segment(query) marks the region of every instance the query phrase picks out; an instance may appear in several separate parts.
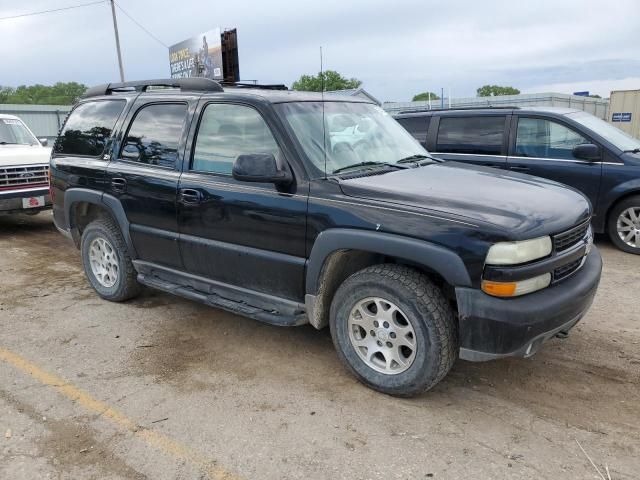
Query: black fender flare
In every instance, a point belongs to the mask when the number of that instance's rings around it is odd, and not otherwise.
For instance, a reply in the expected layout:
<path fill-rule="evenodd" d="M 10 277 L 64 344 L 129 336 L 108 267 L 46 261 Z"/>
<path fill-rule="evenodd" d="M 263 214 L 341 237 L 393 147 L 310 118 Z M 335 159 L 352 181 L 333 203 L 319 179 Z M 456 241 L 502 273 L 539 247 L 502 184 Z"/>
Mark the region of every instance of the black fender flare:
<path fill-rule="evenodd" d="M 65 217 L 66 224 L 74 240 L 79 244 L 79 236 L 74 213 L 74 205 L 80 202 L 83 202 L 97 205 L 108 211 L 118 224 L 132 259 L 138 258 L 130 235 L 129 222 L 121 202 L 114 196 L 101 192 L 83 188 L 72 188 L 65 191 L 64 195 Z"/>
<path fill-rule="evenodd" d="M 343 250 L 359 250 L 399 258 L 426 267 L 442 276 L 450 285 L 470 287 L 472 284 L 466 266 L 460 257 L 454 252 L 444 247 L 425 241 L 389 233 L 348 229 L 329 229 L 320 233 L 314 243 L 308 261 L 306 275 L 306 295 L 316 295 L 320 278 L 325 262 L 332 253 Z"/>

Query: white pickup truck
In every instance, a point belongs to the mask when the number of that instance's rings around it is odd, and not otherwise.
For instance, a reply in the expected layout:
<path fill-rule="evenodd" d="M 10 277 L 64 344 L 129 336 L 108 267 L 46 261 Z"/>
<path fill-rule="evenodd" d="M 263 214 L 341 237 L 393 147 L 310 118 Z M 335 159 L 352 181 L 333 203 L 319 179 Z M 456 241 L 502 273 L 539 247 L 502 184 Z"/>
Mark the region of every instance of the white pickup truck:
<path fill-rule="evenodd" d="M 0 114 L 0 215 L 7 214 L 22 213 L 34 215 L 43 210 L 51 208 L 48 173 L 51 148 L 46 147 L 46 140 L 39 140 L 18 117 L 4 114 Z"/>

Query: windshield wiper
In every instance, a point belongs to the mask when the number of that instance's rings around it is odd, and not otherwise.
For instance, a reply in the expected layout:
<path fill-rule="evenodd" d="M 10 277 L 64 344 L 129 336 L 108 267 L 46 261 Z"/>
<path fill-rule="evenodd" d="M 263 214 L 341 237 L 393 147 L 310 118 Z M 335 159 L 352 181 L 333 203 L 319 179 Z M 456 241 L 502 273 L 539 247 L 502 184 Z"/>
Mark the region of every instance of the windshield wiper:
<path fill-rule="evenodd" d="M 397 161 L 398 164 L 409 163 L 415 163 L 419 165 L 423 164 L 422 163 L 417 161 L 423 159 L 427 159 L 436 162 L 440 161 L 439 160 L 429 155 L 420 154 L 416 154 L 414 155 L 408 156 L 401 159 Z"/>
<path fill-rule="evenodd" d="M 12 142 L 0 141 L 0 145 L 8 145 L 17 144 L 17 142 Z"/>
<path fill-rule="evenodd" d="M 623 153 L 640 153 L 640 148 L 637 148 L 629 150 L 624 150 Z"/>
<path fill-rule="evenodd" d="M 386 162 L 366 161 L 338 168 L 331 173 L 335 174 L 354 168 L 372 166 L 386 166 L 396 168 L 402 168 L 400 169 L 409 168 L 404 166 Z"/>

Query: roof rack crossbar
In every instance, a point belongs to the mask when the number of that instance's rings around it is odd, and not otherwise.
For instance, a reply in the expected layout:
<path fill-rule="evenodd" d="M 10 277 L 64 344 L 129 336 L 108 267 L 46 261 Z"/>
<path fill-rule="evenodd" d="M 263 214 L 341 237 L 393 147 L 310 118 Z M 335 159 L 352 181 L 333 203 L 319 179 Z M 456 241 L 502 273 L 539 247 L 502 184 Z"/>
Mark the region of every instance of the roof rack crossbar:
<path fill-rule="evenodd" d="M 135 81 L 112 83 L 104 84 L 89 88 L 82 97 L 83 98 L 106 95 L 121 91 L 131 91 L 144 92 L 150 87 L 158 87 L 179 88 L 184 91 L 207 92 L 222 92 L 223 89 L 219 82 L 206 78 L 192 77 L 193 78 L 161 79 Z"/>
<path fill-rule="evenodd" d="M 392 112 L 392 114 L 401 114 L 420 113 L 438 111 L 445 111 L 468 110 L 477 110 L 498 109 L 502 109 L 517 110 L 521 108 L 517 106 L 485 105 L 484 106 L 462 107 L 457 107 L 453 106 L 449 108 L 431 108 L 433 109 L 423 108 L 411 110 L 404 110 L 397 112 Z"/>
<path fill-rule="evenodd" d="M 255 89 L 276 90 L 288 90 L 287 86 L 283 84 L 261 84 L 246 82 L 227 82 L 225 81 L 220 83 L 224 86 L 239 88 L 251 88 Z"/>

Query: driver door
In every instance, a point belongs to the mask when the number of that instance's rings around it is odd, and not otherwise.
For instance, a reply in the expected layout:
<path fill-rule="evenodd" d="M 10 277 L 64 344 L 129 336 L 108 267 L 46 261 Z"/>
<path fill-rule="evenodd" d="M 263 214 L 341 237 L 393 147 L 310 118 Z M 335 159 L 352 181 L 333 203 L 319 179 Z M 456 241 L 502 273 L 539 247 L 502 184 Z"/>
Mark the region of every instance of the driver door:
<path fill-rule="evenodd" d="M 247 105 L 209 102 L 199 105 L 199 120 L 192 144 L 190 157 L 185 165 L 178 189 L 178 215 L 181 254 L 186 272 L 211 280 L 295 301 L 302 301 L 304 294 L 305 242 L 308 189 L 304 192 L 299 182 L 284 190 L 271 183 L 249 183 L 236 180 L 231 176 L 233 163 L 237 156 L 243 154 L 269 153 L 286 161 L 281 146 L 281 139 L 275 136 L 259 110 Z"/>

